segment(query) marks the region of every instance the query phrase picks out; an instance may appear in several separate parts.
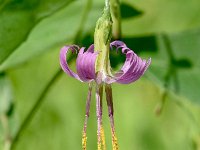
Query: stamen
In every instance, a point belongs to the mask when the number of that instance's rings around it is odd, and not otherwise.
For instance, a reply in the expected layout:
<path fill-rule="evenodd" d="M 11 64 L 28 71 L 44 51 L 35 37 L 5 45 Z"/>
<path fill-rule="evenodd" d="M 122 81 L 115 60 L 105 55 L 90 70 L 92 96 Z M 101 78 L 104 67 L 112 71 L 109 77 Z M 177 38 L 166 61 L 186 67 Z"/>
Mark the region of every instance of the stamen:
<path fill-rule="evenodd" d="M 113 150 L 117 150 L 119 149 L 118 146 L 117 138 L 116 136 L 114 124 L 114 116 L 113 118 L 114 111 L 113 104 L 112 89 L 111 87 L 108 83 L 105 87 L 106 97 L 108 109 L 109 117 L 111 126 L 112 138 L 112 146 Z"/>
<path fill-rule="evenodd" d="M 87 146 L 87 137 L 86 133 L 87 129 L 87 124 L 89 116 L 90 108 L 91 97 L 92 89 L 92 83 L 89 83 L 89 87 L 87 99 L 86 106 L 86 111 L 84 124 L 82 138 L 82 149 L 85 150 L 86 150 Z"/>
<path fill-rule="evenodd" d="M 119 150 L 118 145 L 117 138 L 115 134 L 112 135 L 112 140 L 113 150 Z"/>
<path fill-rule="evenodd" d="M 105 138 L 104 129 L 102 125 L 101 126 L 101 141 L 102 149 L 105 150 L 106 150 Z"/>
<path fill-rule="evenodd" d="M 117 138 L 115 132 L 114 123 L 114 119 L 112 115 L 110 117 L 111 126 L 112 138 L 112 142 L 113 150 L 118 150 L 119 149 L 118 146 Z"/>
<path fill-rule="evenodd" d="M 86 150 L 87 146 L 87 138 L 86 133 L 83 132 L 82 141 L 82 149 L 85 150 Z"/>
<path fill-rule="evenodd" d="M 102 84 L 97 84 L 96 87 L 96 106 L 97 122 L 97 136 L 98 142 L 97 140 L 98 150 L 102 150 L 102 146 L 104 150 L 105 150 L 105 138 L 104 131 L 102 125 L 102 102 L 103 88 Z"/>

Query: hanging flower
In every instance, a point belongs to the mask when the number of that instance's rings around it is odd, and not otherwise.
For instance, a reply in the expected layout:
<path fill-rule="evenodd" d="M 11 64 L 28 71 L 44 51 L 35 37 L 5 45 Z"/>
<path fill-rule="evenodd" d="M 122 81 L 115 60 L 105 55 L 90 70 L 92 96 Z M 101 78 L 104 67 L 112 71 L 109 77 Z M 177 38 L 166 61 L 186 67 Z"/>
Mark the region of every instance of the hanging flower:
<path fill-rule="evenodd" d="M 105 57 L 104 62 L 108 63 L 104 65 L 104 69 L 97 70 L 97 67 L 99 67 L 97 62 L 100 54 L 101 54 L 101 50 L 97 51 L 94 50 L 94 45 L 91 45 L 86 52 L 84 47 L 80 48 L 75 45 L 65 46 L 61 49 L 60 56 L 60 64 L 64 72 L 82 82 L 87 82 L 89 85 L 88 98 L 87 96 L 85 121 L 83 131 L 83 136 L 82 143 L 83 149 L 86 149 L 86 144 L 87 138 L 86 136 L 87 122 L 89 115 L 91 96 L 92 88 L 92 84 L 95 83 L 96 87 L 96 105 L 97 121 L 98 127 L 97 131 L 98 139 L 98 150 L 105 149 L 105 144 L 104 133 L 102 123 L 102 103 L 103 85 L 105 85 L 105 90 L 108 109 L 111 127 L 112 137 L 113 150 L 117 150 L 118 148 L 117 140 L 115 132 L 114 123 L 113 112 L 113 100 L 112 93 L 111 84 L 115 82 L 122 84 L 128 84 L 133 82 L 139 79 L 145 72 L 151 63 L 151 59 L 145 60 L 142 59 L 135 54 L 134 51 L 127 47 L 126 44 L 121 41 L 113 41 L 110 45 L 109 49 L 118 51 L 121 50 L 122 54 L 126 55 L 126 59 L 121 69 L 117 73 L 113 74 L 108 70 L 111 70 L 109 60 L 105 60 L 106 58 L 109 59 L 109 56 Z M 72 53 L 78 53 L 78 56 L 76 60 L 76 69 L 77 73 L 75 73 L 70 69 L 66 60 L 66 56 L 69 51 L 72 51 Z"/>
<path fill-rule="evenodd" d="M 121 41 L 115 41 L 110 43 L 112 35 L 112 17 L 111 17 L 109 0 L 105 0 L 105 7 L 102 16 L 98 20 L 96 24 L 94 36 L 94 44 L 89 47 L 86 52 L 84 47 L 80 48 L 75 45 L 65 46 L 61 49 L 60 56 L 60 64 L 64 72 L 82 82 L 86 82 L 89 84 L 89 88 L 87 100 L 86 105 L 86 112 L 84 126 L 83 131 L 82 144 L 83 150 L 86 150 L 87 137 L 86 135 L 87 123 L 89 116 L 91 98 L 92 88 L 93 82 L 97 88 L 95 93 L 96 97 L 96 105 L 97 127 L 97 138 L 98 150 L 106 150 L 104 131 L 102 121 L 102 102 L 103 86 L 105 86 L 106 99 L 107 103 L 110 122 L 111 126 L 112 140 L 112 144 L 113 150 L 118 150 L 118 144 L 114 125 L 114 121 L 113 114 L 114 116 L 113 100 L 111 84 L 115 82 L 122 84 L 128 84 L 133 82 L 139 79 L 145 72 L 151 63 L 151 59 L 144 60 L 139 57 Z M 117 51 L 121 50 L 122 54 L 126 55 L 126 59 L 121 69 L 116 73 L 112 75 L 109 56 L 109 51 L 114 49 Z M 79 53 L 76 62 L 76 67 L 77 73 L 74 73 L 69 67 L 66 60 L 66 56 L 69 51 L 72 51 L 72 53 Z"/>
<path fill-rule="evenodd" d="M 89 82 L 89 83 L 93 81 L 100 82 L 100 80 L 106 84 L 110 84 L 115 82 L 123 84 L 128 84 L 133 82 L 139 79 L 145 72 L 150 64 L 151 60 L 152 59 L 144 60 L 142 59 L 135 54 L 133 50 L 129 49 L 126 45 L 126 44 L 121 41 L 114 41 L 109 45 L 112 50 L 114 46 L 118 52 L 119 48 L 125 56 L 126 54 L 126 59 L 123 66 L 122 67 L 117 73 L 111 76 L 107 76 L 103 74 L 100 75 L 102 76 L 97 76 L 95 72 L 95 63 L 97 58 L 98 52 L 94 52 L 94 47 L 93 43 L 84 53 L 85 48 L 84 47 L 80 48 L 76 45 L 65 46 L 61 49 L 60 56 L 60 64 L 64 72 L 82 82 Z M 66 60 L 66 57 L 67 53 L 71 50 L 73 54 L 74 52 L 78 53 L 78 56 L 76 62 L 76 66 L 77 74 L 72 71 L 69 67 Z"/>

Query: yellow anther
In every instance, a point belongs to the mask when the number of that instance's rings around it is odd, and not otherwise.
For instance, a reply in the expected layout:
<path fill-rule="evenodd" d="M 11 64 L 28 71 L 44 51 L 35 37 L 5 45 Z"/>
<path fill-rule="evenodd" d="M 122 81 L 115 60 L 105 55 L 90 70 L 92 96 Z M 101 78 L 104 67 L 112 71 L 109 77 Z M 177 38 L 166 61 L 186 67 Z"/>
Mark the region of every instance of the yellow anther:
<path fill-rule="evenodd" d="M 98 150 L 106 150 L 105 137 L 104 130 L 102 126 L 102 124 L 100 128 L 100 133 L 98 134 L 97 132 L 98 140 L 98 144 L 97 142 L 98 146 Z"/>
<path fill-rule="evenodd" d="M 87 138 L 86 133 L 83 132 L 82 141 L 82 149 L 85 150 L 86 150 L 87 142 Z"/>
<path fill-rule="evenodd" d="M 101 142 L 98 142 L 98 150 L 102 150 L 101 147 Z"/>
<path fill-rule="evenodd" d="M 101 132 L 100 130 L 101 138 L 101 143 L 103 150 L 106 150 L 105 138 L 104 129 L 102 125 L 101 127 Z"/>
<path fill-rule="evenodd" d="M 112 142 L 113 150 L 119 150 L 118 145 L 117 138 L 115 134 L 116 133 L 112 133 Z"/>
<path fill-rule="evenodd" d="M 101 147 L 101 129 L 99 132 L 97 129 L 97 146 L 98 150 L 102 150 Z"/>

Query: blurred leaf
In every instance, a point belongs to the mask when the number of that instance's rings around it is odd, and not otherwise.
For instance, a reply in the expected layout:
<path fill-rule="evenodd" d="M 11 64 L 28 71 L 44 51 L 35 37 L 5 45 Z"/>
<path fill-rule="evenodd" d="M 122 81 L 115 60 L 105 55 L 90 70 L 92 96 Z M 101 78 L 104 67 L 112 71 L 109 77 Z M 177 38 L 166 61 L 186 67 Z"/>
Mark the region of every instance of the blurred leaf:
<path fill-rule="evenodd" d="M 11 108 L 12 104 L 12 95 L 11 84 L 7 77 L 3 74 L 0 74 L 0 117 L 3 113 L 4 115 L 8 113 Z"/>
<path fill-rule="evenodd" d="M 120 6 L 121 8 L 121 15 L 122 19 L 125 19 L 138 16 L 142 14 L 142 11 L 140 11 L 136 9 L 128 4 L 122 2 Z"/>
<path fill-rule="evenodd" d="M 127 19 L 126 20 L 122 20 L 123 22 L 122 27 L 123 25 L 123 29 L 122 31 L 124 36 L 143 35 L 151 35 L 160 32 L 176 32 L 191 29 L 200 27 L 200 1 L 198 0 L 185 0 L 183 6 L 183 1 L 181 0 L 164 0 L 160 1 L 158 0 L 140 1 L 138 0 L 134 1 L 126 0 L 121 1 L 130 5 L 130 7 L 136 8 L 142 11 L 143 13 L 140 17 Z"/>
<path fill-rule="evenodd" d="M 158 36 L 159 41 L 158 39 L 159 50 L 157 54 L 153 55 L 152 56 L 152 64 L 150 68 L 150 72 L 154 74 L 152 79 L 155 81 L 159 81 L 164 87 L 167 83 L 169 86 L 170 84 L 169 89 L 173 91 L 177 94 L 182 96 L 195 103 L 200 104 L 200 100 L 199 99 L 200 95 L 199 91 L 200 79 L 199 73 L 200 75 L 200 68 L 199 70 L 200 64 L 199 58 L 200 56 L 199 50 L 200 44 L 200 30 L 190 30 L 192 31 L 187 31 L 180 33 L 168 35 L 170 47 L 166 47 L 166 43 L 164 38 L 162 36 Z M 169 78 L 168 82 L 165 78 Z"/>
<path fill-rule="evenodd" d="M 10 55 L 7 59 L 1 66 L 0 64 L 0 71 L 13 67 L 19 64 L 29 60 L 31 58 L 40 55 L 44 52 L 50 51 L 51 47 L 53 47 L 57 46 L 58 50 L 67 42 L 68 42 L 72 41 L 74 37 L 78 27 L 81 20 L 81 16 L 80 14 L 83 8 L 83 4 L 81 1 L 77 1 L 68 6 L 64 7 L 64 8 L 53 15 L 42 21 L 36 26 L 29 36 L 28 40 L 25 42 Z M 78 12 L 73 8 L 79 9 L 79 11 Z"/>
<path fill-rule="evenodd" d="M 53 0 L 42 0 L 44 1 L 36 0 L 15 0 L 9 1 L 5 0 L 3 4 L 1 5 L 0 10 L 0 18 L 1 22 L 0 29 L 0 64 L 2 64 L 15 50 L 17 48 L 28 38 L 29 34 L 34 27 L 35 26 L 43 19 L 48 16 L 49 16 L 68 4 L 73 0 L 59 0 L 61 1 Z"/>

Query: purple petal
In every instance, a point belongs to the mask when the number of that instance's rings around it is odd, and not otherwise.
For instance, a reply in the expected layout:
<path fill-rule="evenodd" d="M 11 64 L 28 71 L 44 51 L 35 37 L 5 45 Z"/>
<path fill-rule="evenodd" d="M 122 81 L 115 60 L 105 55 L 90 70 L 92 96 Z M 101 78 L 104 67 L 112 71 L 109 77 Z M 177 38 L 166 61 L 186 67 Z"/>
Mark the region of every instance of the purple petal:
<path fill-rule="evenodd" d="M 87 52 L 89 52 L 94 53 L 94 44 L 93 44 L 88 48 Z"/>
<path fill-rule="evenodd" d="M 110 43 L 111 48 L 113 46 L 117 47 L 126 46 L 126 44 L 124 42 L 120 41 L 112 41 L 114 42 Z"/>
<path fill-rule="evenodd" d="M 75 51 L 75 47 L 73 46 L 65 46 L 61 49 L 60 54 L 60 63 L 61 67 L 65 73 L 66 73 L 72 77 L 76 78 L 76 79 L 80 80 L 79 76 L 70 69 L 66 60 L 66 56 L 69 50 L 71 50 L 73 53 Z"/>
<path fill-rule="evenodd" d="M 84 48 L 81 48 L 80 53 L 79 51 L 78 57 L 76 63 L 76 67 L 78 75 L 82 81 L 86 82 L 92 80 L 94 80 L 96 78 L 95 69 L 95 64 L 97 56 L 97 53 L 94 52 L 94 47 L 92 44 L 85 53 L 84 50 Z"/>
<path fill-rule="evenodd" d="M 94 47 L 92 44 L 85 53 L 84 51 L 84 47 L 79 50 L 79 46 L 73 45 L 69 46 L 65 46 L 61 49 L 60 54 L 60 64 L 64 72 L 73 77 L 81 81 L 86 82 L 90 81 L 95 79 L 95 64 L 97 56 L 97 53 L 94 53 Z M 66 60 L 66 56 L 69 50 L 71 50 L 73 53 L 79 51 L 78 56 L 76 63 L 77 74 L 75 73 L 70 69 Z"/>
<path fill-rule="evenodd" d="M 126 59 L 124 64 L 120 70 L 120 71 L 117 72 L 114 77 L 111 77 L 107 79 L 107 83 L 109 84 L 115 82 L 117 82 L 123 84 L 128 84 L 137 80 L 142 76 L 149 66 L 151 62 L 151 59 L 148 59 L 148 61 L 144 60 L 143 60 L 139 57 L 130 49 L 122 42 L 120 41 L 115 41 L 110 44 L 113 48 L 114 45 L 118 51 L 119 48 L 122 49 L 122 53 L 126 55 Z"/>
<path fill-rule="evenodd" d="M 144 74 L 151 62 L 151 60 L 150 58 L 147 62 L 146 60 L 142 62 L 138 62 L 137 66 L 135 66 L 134 70 L 132 72 L 128 73 L 129 72 L 125 73 L 122 77 L 121 75 L 121 78 L 116 81 L 119 83 L 124 84 L 128 84 L 137 80 Z"/>

